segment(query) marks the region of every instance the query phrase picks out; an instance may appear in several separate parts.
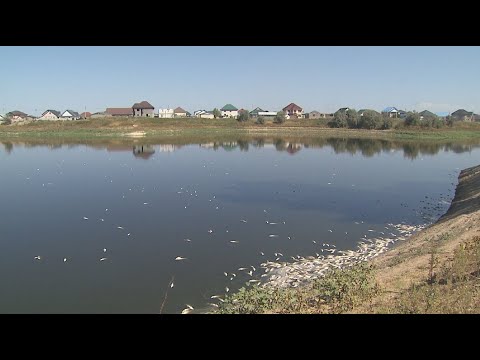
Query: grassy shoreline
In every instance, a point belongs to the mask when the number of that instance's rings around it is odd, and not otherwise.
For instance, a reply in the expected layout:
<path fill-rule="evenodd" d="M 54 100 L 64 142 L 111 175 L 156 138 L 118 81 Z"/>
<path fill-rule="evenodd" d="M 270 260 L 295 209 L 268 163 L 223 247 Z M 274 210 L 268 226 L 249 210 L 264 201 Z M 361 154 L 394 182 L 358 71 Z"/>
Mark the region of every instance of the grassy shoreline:
<path fill-rule="evenodd" d="M 25 124 L 0 126 L 0 139 L 41 138 L 97 139 L 130 138 L 129 134 L 136 132 L 146 133 L 139 138 L 157 139 L 178 137 L 211 136 L 219 137 L 226 136 L 290 136 L 339 137 L 352 138 L 371 138 L 391 140 L 459 140 L 480 139 L 480 123 L 456 123 L 453 128 L 446 127 L 439 129 L 409 128 L 398 125 L 396 129 L 386 130 L 373 130 L 328 128 L 326 119 L 314 120 L 288 120 L 283 124 L 275 124 L 268 122 L 263 125 L 256 124 L 251 120 L 241 123 L 233 119 L 161 119 L 147 119 L 135 120 L 127 119 L 101 119 L 74 121 L 38 121 Z"/>

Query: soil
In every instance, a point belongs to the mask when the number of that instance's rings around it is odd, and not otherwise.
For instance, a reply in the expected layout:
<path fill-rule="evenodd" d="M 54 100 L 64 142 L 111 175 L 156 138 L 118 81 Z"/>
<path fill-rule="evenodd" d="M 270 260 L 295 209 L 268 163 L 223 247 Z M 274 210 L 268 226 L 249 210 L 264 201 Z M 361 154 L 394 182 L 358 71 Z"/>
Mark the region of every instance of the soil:
<path fill-rule="evenodd" d="M 434 247 L 438 263 L 437 268 L 447 260 L 451 259 L 455 248 L 460 244 L 470 240 L 474 237 L 480 235 L 480 165 L 462 170 L 459 176 L 454 198 L 448 210 L 436 223 L 416 234 L 400 245 L 373 260 L 376 270 L 378 284 L 386 290 L 382 296 L 374 301 L 378 304 L 387 301 L 412 285 L 426 279 L 429 273 L 432 247 Z"/>

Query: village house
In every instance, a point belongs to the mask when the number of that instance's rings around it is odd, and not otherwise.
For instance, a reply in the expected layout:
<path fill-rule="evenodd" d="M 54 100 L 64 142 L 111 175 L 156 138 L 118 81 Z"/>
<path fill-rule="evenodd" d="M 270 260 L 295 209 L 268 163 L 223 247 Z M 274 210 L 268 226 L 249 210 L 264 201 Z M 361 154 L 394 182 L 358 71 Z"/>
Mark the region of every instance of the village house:
<path fill-rule="evenodd" d="M 197 111 L 193 111 L 195 112 L 193 113 L 195 117 L 199 117 L 199 115 L 203 114 L 201 113 L 205 113 L 208 111 L 204 110 L 195 110 Z"/>
<path fill-rule="evenodd" d="M 326 118 L 328 114 L 324 113 L 320 113 L 319 111 L 314 110 L 309 113 L 305 114 L 306 118 L 311 119 L 313 119 Z"/>
<path fill-rule="evenodd" d="M 234 118 L 238 117 L 238 110 L 236 107 L 231 104 L 227 104 L 219 110 L 221 111 L 221 116 L 225 118 Z"/>
<path fill-rule="evenodd" d="M 471 112 L 469 112 L 463 109 L 459 109 L 457 110 L 451 114 L 451 118 L 454 120 L 459 121 L 478 121 L 480 120 L 480 116 Z"/>
<path fill-rule="evenodd" d="M 96 113 L 91 116 L 94 117 L 98 117 L 111 116 L 128 117 L 133 116 L 133 112 L 132 108 L 107 108 L 103 116 L 95 116 L 98 115 L 103 115 L 100 113 Z"/>
<path fill-rule="evenodd" d="M 215 118 L 213 113 L 211 112 L 204 112 L 200 114 L 199 115 L 198 117 L 202 118 L 213 119 Z"/>
<path fill-rule="evenodd" d="M 133 111 L 133 116 L 136 117 L 154 117 L 154 106 L 150 104 L 150 103 L 146 101 L 143 101 L 139 103 L 135 103 L 132 107 Z"/>
<path fill-rule="evenodd" d="M 257 106 L 254 110 L 250 111 L 250 117 L 255 118 L 259 116 L 259 112 L 263 112 L 266 111 L 258 107 Z"/>
<path fill-rule="evenodd" d="M 76 120 L 80 119 L 80 117 L 79 113 L 72 110 L 66 110 L 61 114 L 61 118 L 64 120 Z"/>
<path fill-rule="evenodd" d="M 374 110 L 370 109 L 360 109 L 358 112 L 359 116 L 361 117 L 363 116 L 365 111 L 370 111 L 378 115 L 380 115 L 380 113 Z"/>
<path fill-rule="evenodd" d="M 277 114 L 277 112 L 269 111 L 260 111 L 259 113 L 258 111 L 258 116 L 265 117 L 275 117 Z"/>
<path fill-rule="evenodd" d="M 17 110 L 5 114 L 13 122 L 25 121 L 26 120 L 32 119 L 32 117 L 28 115 L 27 114 Z"/>
<path fill-rule="evenodd" d="M 283 108 L 282 110 L 285 114 L 285 118 L 289 119 L 292 118 L 304 118 L 303 109 L 299 106 L 293 103 L 290 103 L 290 104 Z"/>
<path fill-rule="evenodd" d="M 419 112 L 420 118 L 421 120 L 425 118 L 436 118 L 437 116 L 437 115 L 427 110 L 423 110 L 425 111 Z"/>
<path fill-rule="evenodd" d="M 387 107 L 382 111 L 382 115 L 385 115 L 391 118 L 397 118 L 398 116 L 398 109 L 394 107 Z"/>
<path fill-rule="evenodd" d="M 87 119 L 91 117 L 93 115 L 89 112 L 82 112 L 80 115 L 81 119 Z"/>
<path fill-rule="evenodd" d="M 174 116 L 174 109 L 170 109 L 167 108 L 163 109 L 159 109 L 158 116 L 160 118 L 173 118 Z"/>
<path fill-rule="evenodd" d="M 92 119 L 96 118 L 100 118 L 109 117 L 113 115 L 109 114 L 105 111 L 106 112 L 96 112 L 91 114 L 91 117 Z M 129 110 L 131 111 L 130 107 Z"/>
<path fill-rule="evenodd" d="M 176 107 L 178 108 L 174 109 L 174 117 L 187 117 L 187 111 L 180 107 Z"/>
<path fill-rule="evenodd" d="M 37 119 L 40 120 L 46 120 L 53 121 L 60 120 L 61 115 L 59 111 L 53 110 L 47 110 Z"/>
<path fill-rule="evenodd" d="M 397 117 L 401 119 L 405 119 L 407 116 L 407 112 L 403 110 L 398 110 L 397 115 Z"/>
<path fill-rule="evenodd" d="M 203 118 L 214 119 L 214 117 L 213 112 L 209 112 L 205 110 L 198 110 L 194 112 L 194 116 L 199 118 Z"/>

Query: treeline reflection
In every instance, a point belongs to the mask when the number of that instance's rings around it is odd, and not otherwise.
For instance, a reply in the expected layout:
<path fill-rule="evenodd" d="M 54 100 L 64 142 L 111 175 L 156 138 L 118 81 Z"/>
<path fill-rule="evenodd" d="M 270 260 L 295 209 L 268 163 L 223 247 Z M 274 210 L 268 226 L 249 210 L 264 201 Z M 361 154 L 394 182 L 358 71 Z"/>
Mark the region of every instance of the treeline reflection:
<path fill-rule="evenodd" d="M 351 138 L 347 139 L 337 138 L 316 139 L 309 142 L 297 142 L 279 138 L 271 139 L 259 138 L 248 141 L 241 140 L 237 141 L 202 143 L 199 147 L 215 150 L 224 149 L 222 150 L 231 151 L 237 149 L 241 151 L 248 151 L 250 145 L 255 148 L 261 148 L 267 146 L 275 148 L 278 151 L 284 151 L 293 155 L 297 153 L 303 148 L 308 149 L 321 148 L 331 148 L 336 154 L 347 153 L 352 155 L 359 154 L 366 157 L 371 157 L 377 154 L 399 151 L 403 151 L 403 155 L 408 158 L 414 159 L 419 156 L 428 155 L 434 155 L 441 151 L 460 153 L 469 152 L 476 148 L 480 147 L 480 144 L 465 144 L 453 142 L 432 142 L 410 141 L 406 142 L 374 139 L 359 139 Z"/>
<path fill-rule="evenodd" d="M 173 152 L 185 146 L 199 146 L 203 149 L 216 151 L 220 150 L 227 151 L 248 151 L 252 148 L 271 148 L 277 151 L 295 155 L 303 149 L 332 149 L 335 154 L 347 153 L 353 155 L 360 154 L 365 157 L 371 157 L 378 154 L 398 151 L 402 151 L 404 156 L 411 159 L 427 155 L 434 155 L 441 151 L 459 153 L 469 152 L 476 148 L 480 147 L 480 141 L 471 142 L 437 141 L 422 141 L 414 140 L 404 141 L 373 139 L 345 138 L 279 138 L 255 137 L 253 138 L 232 140 L 226 141 L 196 142 L 192 140 L 175 144 L 168 143 L 158 144 L 153 140 L 143 143 L 138 141 L 134 143 L 122 142 L 87 142 L 76 142 L 72 143 L 60 141 L 55 142 L 29 141 L 1 141 L 5 153 L 10 155 L 17 147 L 24 148 L 30 148 L 41 147 L 53 150 L 63 148 L 74 148 L 80 146 L 87 146 L 91 148 L 113 152 L 130 152 L 136 158 L 148 160 L 156 153 L 167 152 Z"/>

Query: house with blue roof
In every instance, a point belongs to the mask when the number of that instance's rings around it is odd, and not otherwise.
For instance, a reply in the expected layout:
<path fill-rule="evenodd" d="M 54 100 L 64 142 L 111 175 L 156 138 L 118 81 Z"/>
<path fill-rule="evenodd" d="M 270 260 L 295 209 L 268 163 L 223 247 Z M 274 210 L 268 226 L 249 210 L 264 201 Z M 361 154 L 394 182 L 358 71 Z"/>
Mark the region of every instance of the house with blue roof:
<path fill-rule="evenodd" d="M 398 116 L 398 109 L 394 107 L 388 107 L 383 110 L 382 109 L 382 114 L 385 114 L 389 116 L 387 117 L 393 118 L 397 118 Z"/>

